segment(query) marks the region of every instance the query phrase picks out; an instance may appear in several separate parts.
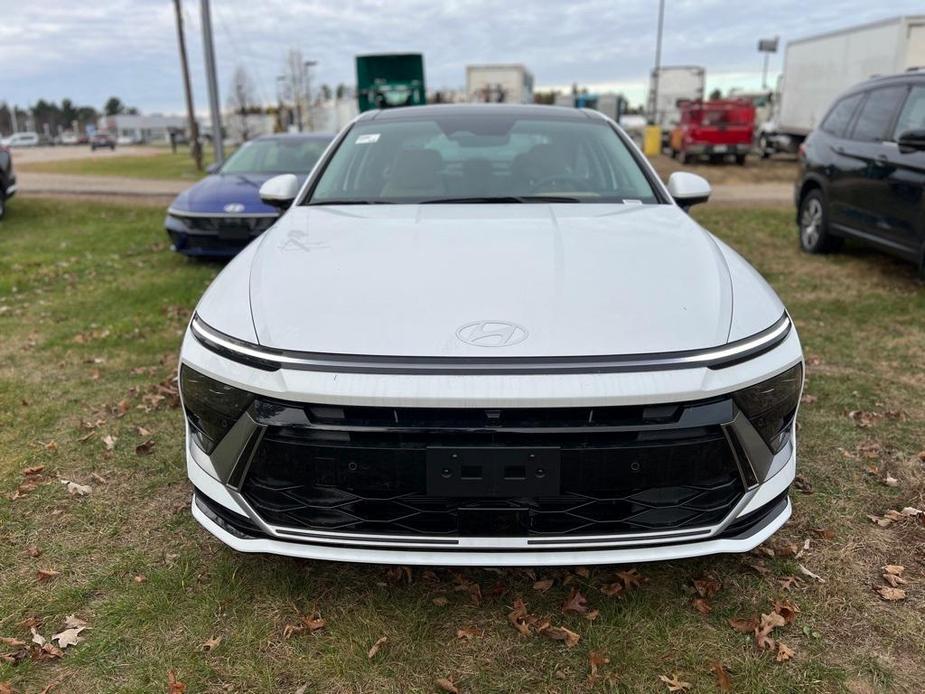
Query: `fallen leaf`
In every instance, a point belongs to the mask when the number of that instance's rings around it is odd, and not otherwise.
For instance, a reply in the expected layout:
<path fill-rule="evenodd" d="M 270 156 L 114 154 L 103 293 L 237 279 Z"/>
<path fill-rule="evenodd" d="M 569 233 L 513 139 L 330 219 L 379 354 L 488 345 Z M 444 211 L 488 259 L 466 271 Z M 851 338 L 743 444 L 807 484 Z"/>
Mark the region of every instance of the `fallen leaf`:
<path fill-rule="evenodd" d="M 900 576 L 895 574 L 888 573 L 884 573 L 882 576 L 885 582 L 894 588 L 907 583 L 907 581 Z"/>
<path fill-rule="evenodd" d="M 708 599 L 714 597 L 722 587 L 721 582 L 716 578 L 711 576 L 699 579 L 695 579 L 692 581 L 694 589 L 701 598 L 706 598 Z"/>
<path fill-rule="evenodd" d="M 91 478 L 101 484 L 105 484 L 108 482 L 106 478 L 99 474 L 95 472 L 90 473 Z"/>
<path fill-rule="evenodd" d="M 775 659 L 778 662 L 783 662 L 788 661 L 795 655 L 794 651 L 783 643 L 778 642 L 778 650 Z"/>
<path fill-rule="evenodd" d="M 451 694 L 459 694 L 459 690 L 452 681 L 448 678 L 439 678 L 434 682 L 440 689 Z"/>
<path fill-rule="evenodd" d="M 772 650 L 776 649 L 776 643 L 770 635 L 774 628 L 786 625 L 786 622 L 784 618 L 776 612 L 773 611 L 767 614 L 762 614 L 759 624 L 755 630 L 756 645 L 759 649 Z"/>
<path fill-rule="evenodd" d="M 432 602 L 435 605 L 440 607 L 448 605 L 448 599 L 444 596 L 438 596 L 433 599 Z"/>
<path fill-rule="evenodd" d="M 798 567 L 801 573 L 806 576 L 821 583 L 825 583 L 825 579 L 816 574 L 808 569 L 802 564 L 798 564 Z"/>
<path fill-rule="evenodd" d="M 619 596 L 624 592 L 624 584 L 620 581 L 615 581 L 615 582 L 603 585 L 600 589 L 602 593 L 610 597 Z"/>
<path fill-rule="evenodd" d="M 483 631 L 474 627 L 464 627 L 457 630 L 456 634 L 457 638 L 461 639 L 470 640 L 476 637 L 482 637 Z"/>
<path fill-rule="evenodd" d="M 147 580 L 145 576 L 141 574 L 133 576 L 133 580 L 134 582 L 139 584 L 143 583 Z"/>
<path fill-rule="evenodd" d="M 39 568 L 36 573 L 39 581 L 45 581 L 60 575 L 61 572 L 57 571 L 53 569 L 43 569 Z"/>
<path fill-rule="evenodd" d="M 759 622 L 758 617 L 752 617 L 748 618 L 733 618 L 729 620 L 730 626 L 735 630 L 741 633 L 752 633 L 757 629 Z"/>
<path fill-rule="evenodd" d="M 92 488 L 88 485 L 84 485 L 71 481 L 61 480 L 66 483 L 67 493 L 72 496 L 87 496 L 92 492 Z"/>
<path fill-rule="evenodd" d="M 587 600 L 578 589 L 573 587 L 568 597 L 561 607 L 562 612 L 566 613 L 583 614 L 587 613 L 589 609 L 587 605 Z"/>
<path fill-rule="evenodd" d="M 792 624 L 796 618 L 796 615 L 800 613 L 799 606 L 788 600 L 783 601 L 775 601 L 774 606 L 774 611 L 784 619 L 786 624 Z"/>
<path fill-rule="evenodd" d="M 582 615 L 584 619 L 589 621 L 593 621 L 598 618 L 601 612 L 597 609 L 593 609 L 588 612 Z"/>
<path fill-rule="evenodd" d="M 817 396 L 808 393 L 804 393 L 801 399 L 801 403 L 809 405 L 813 404 L 818 400 Z"/>
<path fill-rule="evenodd" d="M 574 573 L 579 576 L 586 579 L 590 577 L 590 568 L 582 566 L 574 569 Z"/>
<path fill-rule="evenodd" d="M 539 592 L 543 593 L 547 591 L 552 587 L 554 583 L 554 579 L 544 579 L 536 581 L 533 585 L 533 589 Z"/>
<path fill-rule="evenodd" d="M 881 586 L 876 591 L 884 600 L 891 601 L 895 601 L 904 600 L 906 597 L 906 592 L 902 589 L 889 586 Z"/>
<path fill-rule="evenodd" d="M 794 486 L 800 491 L 805 494 L 813 494 L 814 492 L 813 485 L 806 477 L 801 474 L 797 474 L 794 479 Z"/>
<path fill-rule="evenodd" d="M 87 622 L 79 618 L 74 615 L 70 615 L 65 618 L 64 626 L 68 629 L 75 628 L 85 628 L 89 625 Z"/>
<path fill-rule="evenodd" d="M 135 428 L 136 433 L 143 438 L 147 438 L 151 436 L 152 432 L 143 426 L 137 425 Z"/>
<path fill-rule="evenodd" d="M 590 668 L 589 679 L 593 680 L 599 677 L 598 668 L 610 662 L 609 657 L 597 651 L 591 651 L 589 654 L 589 662 Z"/>
<path fill-rule="evenodd" d="M 39 465 L 26 468 L 22 471 L 23 475 L 28 477 L 31 476 L 35 476 L 40 474 L 44 471 L 45 467 L 44 465 Z"/>
<path fill-rule="evenodd" d="M 368 659 L 374 658 L 380 650 L 380 649 L 388 640 L 387 636 L 382 636 L 371 647 L 368 652 Z"/>
<path fill-rule="evenodd" d="M 579 634 L 570 630 L 562 625 L 558 627 L 545 624 L 537 630 L 540 634 L 553 640 L 559 640 L 564 641 L 567 648 L 571 648 L 578 644 L 581 638 Z"/>
<path fill-rule="evenodd" d="M 897 576 L 901 576 L 905 569 L 904 565 L 886 565 L 881 568 L 885 573 L 890 574 Z"/>
<path fill-rule="evenodd" d="M 37 546 L 33 545 L 26 548 L 25 553 L 29 556 L 33 558 L 37 558 L 41 556 L 42 552 Z"/>
<path fill-rule="evenodd" d="M 27 644 L 22 641 L 12 637 L 0 637 L 0 643 L 1 643 L 9 647 L 15 647 L 13 648 L 24 646 Z"/>
<path fill-rule="evenodd" d="M 530 636 L 530 625 L 528 619 L 529 617 L 526 606 L 520 597 L 514 601 L 512 610 L 508 615 L 508 619 L 512 626 L 521 634 L 525 636 Z"/>
<path fill-rule="evenodd" d="M 626 571 L 618 571 L 617 575 L 624 584 L 625 588 L 628 590 L 642 585 L 643 578 L 634 567 Z"/>
<path fill-rule="evenodd" d="M 717 682 L 717 688 L 722 691 L 732 691 L 732 682 L 728 670 L 725 665 L 718 661 L 714 661 L 710 666 L 713 673 L 715 674 Z"/>
<path fill-rule="evenodd" d="M 155 445 L 155 441 L 152 439 L 148 439 L 135 447 L 135 451 L 136 455 L 146 455 L 150 454 L 152 450 Z"/>
<path fill-rule="evenodd" d="M 886 486 L 891 487 L 895 487 L 899 486 L 899 480 L 896 478 L 891 476 L 890 473 L 886 473 L 882 481 Z"/>
<path fill-rule="evenodd" d="M 102 441 L 107 451 L 111 451 L 113 450 L 118 439 L 110 434 L 106 434 L 102 439 Z"/>
<path fill-rule="evenodd" d="M 699 597 L 692 599 L 692 605 L 696 611 L 703 615 L 707 615 L 712 612 L 712 608 L 710 604 L 706 599 Z"/>
<path fill-rule="evenodd" d="M 185 694 L 187 687 L 184 683 L 178 680 L 174 671 L 170 670 L 168 673 L 168 694 Z"/>
<path fill-rule="evenodd" d="M 692 685 L 688 682 L 680 680 L 678 674 L 675 672 L 671 678 L 665 675 L 659 675 L 659 679 L 665 684 L 670 692 L 686 691 L 689 690 Z"/>
<path fill-rule="evenodd" d="M 62 649 L 66 649 L 68 646 L 75 645 L 81 642 L 82 640 L 79 635 L 86 627 L 81 625 L 80 627 L 68 628 L 59 633 L 52 636 L 52 640 L 58 642 L 58 646 Z"/>
<path fill-rule="evenodd" d="M 11 684 L 7 681 L 8 682 L 0 682 L 0 694 L 16 694 L 16 690 L 13 689 Z"/>
<path fill-rule="evenodd" d="M 835 536 L 835 532 L 827 528 L 813 528 L 813 532 L 817 534 L 821 539 L 828 540 L 832 540 Z"/>

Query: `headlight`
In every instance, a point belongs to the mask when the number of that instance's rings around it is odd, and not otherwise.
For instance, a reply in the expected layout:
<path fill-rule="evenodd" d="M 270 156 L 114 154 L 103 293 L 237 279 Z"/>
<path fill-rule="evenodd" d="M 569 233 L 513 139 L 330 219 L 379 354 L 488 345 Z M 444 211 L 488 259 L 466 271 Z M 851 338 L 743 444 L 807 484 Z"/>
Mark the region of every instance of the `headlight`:
<path fill-rule="evenodd" d="M 204 375 L 185 365 L 181 365 L 179 383 L 187 418 L 191 426 L 191 433 L 197 445 L 209 454 L 240 417 L 253 399 L 253 394 L 215 380 Z"/>
<path fill-rule="evenodd" d="M 786 371 L 772 378 L 738 392 L 733 396 L 737 406 L 741 409 L 769 447 L 775 453 L 779 452 L 786 442 L 799 400 L 802 383 L 802 364 L 798 364 Z"/>

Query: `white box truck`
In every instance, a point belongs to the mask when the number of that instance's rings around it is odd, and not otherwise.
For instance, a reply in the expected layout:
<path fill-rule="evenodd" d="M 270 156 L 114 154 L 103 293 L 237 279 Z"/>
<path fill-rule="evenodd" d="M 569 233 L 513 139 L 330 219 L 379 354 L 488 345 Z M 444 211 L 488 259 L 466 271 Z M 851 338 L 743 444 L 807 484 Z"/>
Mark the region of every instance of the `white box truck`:
<path fill-rule="evenodd" d="M 766 156 L 776 151 L 795 152 L 806 136 L 819 124 L 834 100 L 841 92 L 872 77 L 899 73 L 915 68 L 925 69 L 925 15 L 898 17 L 791 41 L 787 43 L 774 118 L 759 128 L 759 147 Z"/>
<path fill-rule="evenodd" d="M 663 130 L 663 138 L 680 121 L 679 101 L 703 99 L 705 87 L 705 68 L 697 66 L 664 66 L 651 72 L 648 99 L 647 113 L 652 116 L 653 124 L 661 126 Z"/>
<path fill-rule="evenodd" d="M 472 102 L 493 102 L 522 104 L 533 103 L 533 76 L 522 64 L 493 64 L 491 65 L 471 65 L 466 67 L 466 83 L 467 101 Z"/>

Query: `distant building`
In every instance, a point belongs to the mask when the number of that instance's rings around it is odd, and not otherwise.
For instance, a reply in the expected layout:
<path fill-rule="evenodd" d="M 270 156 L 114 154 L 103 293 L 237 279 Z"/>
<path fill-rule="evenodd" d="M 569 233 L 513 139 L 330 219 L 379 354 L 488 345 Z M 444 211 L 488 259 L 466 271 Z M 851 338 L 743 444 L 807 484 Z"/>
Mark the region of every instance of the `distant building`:
<path fill-rule="evenodd" d="M 490 65 L 471 65 L 466 67 L 466 84 L 467 100 L 471 102 L 489 102 L 522 104 L 533 103 L 533 93 L 534 77 L 522 64 L 492 64 Z"/>
<path fill-rule="evenodd" d="M 168 116 L 157 114 L 151 115 L 124 115 L 106 116 L 102 121 L 104 129 L 117 137 L 128 137 L 137 142 L 169 142 L 169 134 L 172 130 L 188 137 L 186 116 Z"/>

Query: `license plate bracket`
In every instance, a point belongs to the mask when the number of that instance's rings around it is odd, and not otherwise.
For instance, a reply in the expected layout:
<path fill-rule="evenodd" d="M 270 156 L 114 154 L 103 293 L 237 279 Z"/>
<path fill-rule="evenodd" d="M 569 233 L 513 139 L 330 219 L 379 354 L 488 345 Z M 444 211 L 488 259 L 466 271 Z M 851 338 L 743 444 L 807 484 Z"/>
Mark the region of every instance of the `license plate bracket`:
<path fill-rule="evenodd" d="M 520 497 L 555 496 L 560 492 L 560 449 L 556 447 L 448 447 L 432 446 L 427 449 L 427 493 L 432 496 L 449 497 L 513 498 Z"/>

